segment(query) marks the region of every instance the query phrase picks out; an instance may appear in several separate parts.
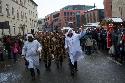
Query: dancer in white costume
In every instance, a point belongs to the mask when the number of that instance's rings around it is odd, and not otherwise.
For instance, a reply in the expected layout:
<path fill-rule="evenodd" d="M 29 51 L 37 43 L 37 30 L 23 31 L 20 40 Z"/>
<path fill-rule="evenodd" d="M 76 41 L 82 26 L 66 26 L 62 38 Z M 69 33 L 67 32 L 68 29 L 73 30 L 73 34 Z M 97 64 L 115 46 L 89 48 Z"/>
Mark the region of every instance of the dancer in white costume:
<path fill-rule="evenodd" d="M 69 56 L 70 67 L 71 71 L 71 75 L 74 75 L 74 71 L 78 71 L 77 68 L 77 61 L 78 61 L 84 57 L 80 44 L 80 38 L 85 35 L 86 32 L 81 30 L 80 34 L 76 34 L 72 29 L 69 29 L 68 33 L 66 34 L 65 43 L 65 47 L 68 52 Z"/>
<path fill-rule="evenodd" d="M 39 49 L 43 48 L 42 47 L 40 43 L 36 40 L 34 40 L 34 38 L 32 34 L 28 34 L 27 36 L 27 40 L 24 44 L 22 51 L 22 56 L 25 56 L 25 58 L 28 64 L 28 67 L 30 70 L 33 81 L 35 78 L 35 69 L 37 69 L 38 76 L 39 74 L 40 76 L 39 63 Z"/>

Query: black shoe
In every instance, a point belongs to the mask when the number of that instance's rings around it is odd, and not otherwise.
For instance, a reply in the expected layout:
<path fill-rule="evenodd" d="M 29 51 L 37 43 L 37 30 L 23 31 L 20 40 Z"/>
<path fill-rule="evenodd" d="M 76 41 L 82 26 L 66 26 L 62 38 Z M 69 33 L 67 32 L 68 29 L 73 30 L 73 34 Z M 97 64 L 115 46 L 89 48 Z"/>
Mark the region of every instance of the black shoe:
<path fill-rule="evenodd" d="M 71 70 L 71 76 L 74 76 L 75 70 L 73 70 L 75 69 Z"/>
<path fill-rule="evenodd" d="M 57 69 L 59 69 L 59 64 L 57 64 Z"/>
<path fill-rule="evenodd" d="M 50 68 L 46 68 L 46 71 L 51 71 L 51 69 Z"/>
<path fill-rule="evenodd" d="M 74 76 L 74 72 L 71 72 L 71 76 Z"/>
<path fill-rule="evenodd" d="M 79 69 L 75 69 L 76 73 L 78 70 Z"/>
<path fill-rule="evenodd" d="M 40 71 L 41 70 L 37 69 L 37 75 L 40 76 Z"/>
<path fill-rule="evenodd" d="M 32 78 L 33 82 L 35 80 L 35 76 L 33 76 Z"/>

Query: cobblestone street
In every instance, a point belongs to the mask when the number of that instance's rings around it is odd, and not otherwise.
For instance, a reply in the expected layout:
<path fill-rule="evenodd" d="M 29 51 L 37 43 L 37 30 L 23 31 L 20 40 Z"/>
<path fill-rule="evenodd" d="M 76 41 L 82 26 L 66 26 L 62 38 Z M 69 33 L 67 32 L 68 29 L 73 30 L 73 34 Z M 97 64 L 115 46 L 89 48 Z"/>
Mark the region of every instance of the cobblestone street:
<path fill-rule="evenodd" d="M 40 69 L 41 73 L 40 77 L 37 77 L 35 81 L 32 81 L 30 76 L 30 72 L 27 70 L 26 70 L 24 65 L 23 60 L 20 59 L 18 62 L 12 65 L 12 61 L 7 61 L 10 63 L 7 63 L 5 67 L 0 70 L 0 83 L 125 83 L 125 72 L 124 68 L 125 68 L 124 64 L 122 65 L 115 62 L 110 58 L 100 52 L 96 53 L 98 54 L 93 54 L 85 57 L 84 60 L 80 61 L 79 64 L 79 70 L 73 79 L 70 75 L 69 67 L 67 61 L 64 62 L 63 67 L 62 69 L 57 69 L 55 64 L 54 61 L 52 63 L 51 70 L 50 72 L 45 70 L 43 62 L 41 62 Z"/>

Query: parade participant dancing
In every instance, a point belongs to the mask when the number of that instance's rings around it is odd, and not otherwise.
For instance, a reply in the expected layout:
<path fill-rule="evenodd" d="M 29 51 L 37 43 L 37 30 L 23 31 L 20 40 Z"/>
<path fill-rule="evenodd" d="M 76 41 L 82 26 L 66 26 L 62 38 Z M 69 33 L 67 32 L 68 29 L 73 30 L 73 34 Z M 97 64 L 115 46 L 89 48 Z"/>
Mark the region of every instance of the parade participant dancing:
<path fill-rule="evenodd" d="M 37 69 L 37 74 L 40 75 L 39 64 L 39 49 L 42 48 L 41 44 L 36 40 L 34 40 L 34 38 L 32 34 L 28 34 L 27 37 L 28 41 L 26 41 L 23 47 L 22 52 L 22 56 L 24 56 L 28 63 L 28 68 L 30 69 L 32 80 L 35 80 L 35 70 L 33 69 Z"/>
<path fill-rule="evenodd" d="M 47 31 L 43 37 L 43 41 L 42 39 L 43 43 L 42 41 L 43 48 L 42 53 L 43 57 L 46 70 L 48 71 L 52 70 L 50 69 L 51 65 L 51 59 L 52 61 L 51 51 L 51 42 L 50 33 L 48 32 Z"/>
<path fill-rule="evenodd" d="M 80 40 L 79 39 L 83 36 L 85 35 L 85 30 L 84 32 L 81 30 L 80 34 L 77 34 L 71 29 L 70 28 L 65 39 L 65 47 L 68 53 L 69 57 L 69 61 L 71 73 L 72 76 L 74 76 L 74 72 L 77 71 L 78 71 L 77 68 L 77 61 L 81 59 L 82 57 L 83 59 L 83 54 L 80 44 Z"/>

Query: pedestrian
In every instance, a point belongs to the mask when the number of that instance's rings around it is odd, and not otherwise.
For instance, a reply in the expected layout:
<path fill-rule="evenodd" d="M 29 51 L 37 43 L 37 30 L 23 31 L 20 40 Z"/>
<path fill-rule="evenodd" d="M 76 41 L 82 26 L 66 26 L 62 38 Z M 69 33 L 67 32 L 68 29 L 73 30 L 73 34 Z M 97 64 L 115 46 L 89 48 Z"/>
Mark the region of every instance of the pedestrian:
<path fill-rule="evenodd" d="M 12 47 L 12 53 L 14 61 L 15 63 L 17 61 L 17 57 L 19 52 L 19 48 L 18 50 L 19 47 L 18 42 L 17 44 L 16 39 L 13 43 L 11 49 Z"/>
<path fill-rule="evenodd" d="M 78 71 L 77 66 L 77 61 L 81 59 L 82 57 L 83 59 L 83 54 L 80 44 L 80 40 L 79 39 L 86 34 L 84 33 L 86 32 L 82 32 L 79 34 L 77 34 L 71 29 L 70 28 L 65 39 L 65 46 L 66 50 L 68 53 L 69 59 L 69 63 L 70 67 L 71 75 L 74 76 L 75 71 Z"/>
<path fill-rule="evenodd" d="M 2 39 L 0 39 L 0 61 L 3 61 L 4 60 L 3 53 L 4 50 L 3 45 Z"/>
<path fill-rule="evenodd" d="M 115 56 L 115 60 L 118 60 L 119 56 L 119 52 L 118 49 L 119 51 L 118 46 L 120 42 L 121 37 L 120 39 L 118 36 L 120 36 L 115 28 L 114 31 L 112 33 L 112 44 L 114 45 L 115 53 L 114 58 Z"/>
<path fill-rule="evenodd" d="M 54 53 L 55 51 L 54 57 L 55 55 L 56 64 L 58 69 L 62 67 L 63 59 L 65 54 L 64 53 L 64 45 L 65 47 L 64 42 L 65 41 L 63 35 L 60 33 L 56 33 L 55 37 L 56 39 L 54 43 L 55 43 L 55 47 L 53 48 L 55 48 Z"/>
<path fill-rule="evenodd" d="M 9 59 L 13 58 L 11 56 L 11 36 L 7 35 L 9 36 L 5 37 L 4 43 L 5 47 L 6 50 L 8 55 L 8 59 Z"/>
<path fill-rule="evenodd" d="M 86 51 L 87 49 L 86 54 L 90 55 L 92 50 L 93 42 L 92 38 L 89 36 L 86 41 L 86 43 L 85 41 Z"/>
<path fill-rule="evenodd" d="M 33 81 L 34 79 L 35 81 L 35 68 L 37 71 L 38 77 L 40 75 L 39 64 L 39 53 L 38 49 L 43 47 L 41 45 L 37 40 L 34 40 L 34 38 L 32 34 L 27 34 L 27 40 L 29 41 L 26 41 L 22 49 L 22 56 L 25 56 L 25 60 L 27 61 L 28 67 L 30 70 L 31 76 Z"/>
<path fill-rule="evenodd" d="M 52 57 L 51 54 L 52 56 L 51 51 L 51 40 L 49 32 L 46 32 L 44 36 L 42 42 L 43 40 L 42 46 L 43 44 L 43 51 L 42 49 L 43 58 L 46 70 L 48 71 L 52 70 L 51 69 L 50 70 Z"/>

